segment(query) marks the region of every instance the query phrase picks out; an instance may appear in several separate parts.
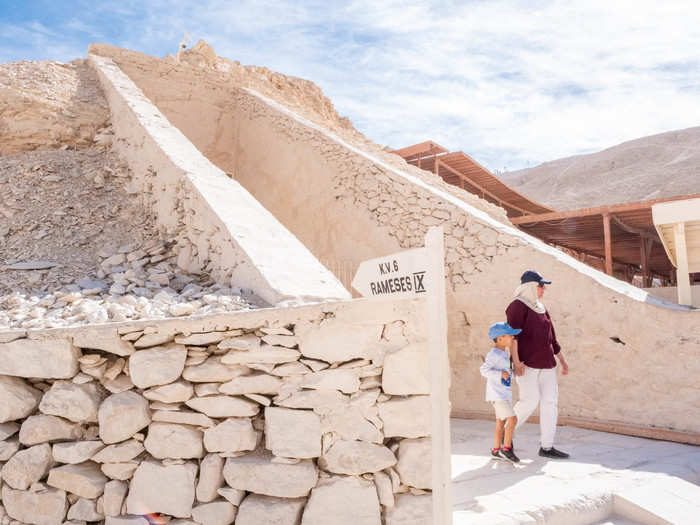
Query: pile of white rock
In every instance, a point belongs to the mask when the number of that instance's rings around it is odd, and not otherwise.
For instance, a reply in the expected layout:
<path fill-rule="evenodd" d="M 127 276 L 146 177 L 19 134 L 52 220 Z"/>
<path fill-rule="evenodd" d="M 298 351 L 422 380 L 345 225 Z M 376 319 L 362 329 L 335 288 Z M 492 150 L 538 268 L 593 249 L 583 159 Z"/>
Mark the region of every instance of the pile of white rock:
<path fill-rule="evenodd" d="M 48 328 L 93 323 L 115 322 L 141 319 L 151 319 L 220 313 L 252 308 L 261 305 L 253 297 L 244 298 L 240 290 L 213 282 L 208 276 L 189 274 L 178 269 L 177 258 L 171 243 L 155 240 L 143 245 L 124 245 L 108 244 L 97 253 L 100 263 L 94 274 L 47 294 L 31 294 L 16 292 L 0 297 L 0 328 Z M 41 271 L 57 264 L 50 261 L 18 262 L 8 268 L 19 272 Z"/>
<path fill-rule="evenodd" d="M 278 326 L 253 312 L 228 316 L 232 321 L 212 329 L 206 321 L 178 320 L 56 330 L 0 332 L 0 455 L 2 482 L 1 523 L 53 524 L 98 522 L 135 525 L 154 523 L 221 525 L 368 525 L 429 524 L 431 520 L 430 408 L 426 345 L 404 334 L 403 322 L 352 324 L 324 317 Z M 255 323 L 238 319 L 258 315 Z"/>

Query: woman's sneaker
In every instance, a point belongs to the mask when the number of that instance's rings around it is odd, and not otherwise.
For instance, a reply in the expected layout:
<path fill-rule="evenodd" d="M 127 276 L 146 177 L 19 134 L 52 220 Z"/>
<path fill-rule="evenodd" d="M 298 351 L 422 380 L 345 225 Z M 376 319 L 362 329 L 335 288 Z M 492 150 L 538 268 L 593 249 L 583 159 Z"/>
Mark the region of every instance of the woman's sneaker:
<path fill-rule="evenodd" d="M 520 461 L 519 459 L 514 453 L 511 446 L 511 448 L 501 448 L 498 452 L 500 457 L 501 457 L 510 461 L 514 463 L 516 463 Z"/>
<path fill-rule="evenodd" d="M 555 459 L 565 459 L 569 458 L 569 454 L 558 450 L 553 447 L 548 449 L 540 448 L 539 452 L 539 456 Z"/>
<path fill-rule="evenodd" d="M 500 449 L 492 449 L 491 452 L 491 456 L 496 459 L 501 459 L 501 457 L 499 453 Z"/>

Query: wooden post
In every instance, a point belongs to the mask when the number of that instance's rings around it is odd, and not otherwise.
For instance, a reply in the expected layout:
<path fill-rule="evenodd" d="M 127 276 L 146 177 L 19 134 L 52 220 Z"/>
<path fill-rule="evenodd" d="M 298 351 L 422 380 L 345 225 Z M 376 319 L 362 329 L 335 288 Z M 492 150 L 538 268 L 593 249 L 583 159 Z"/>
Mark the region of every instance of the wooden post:
<path fill-rule="evenodd" d="M 442 226 L 430 228 L 425 238 L 425 244 L 428 261 L 427 273 L 429 287 L 427 300 L 428 316 L 427 314 L 431 385 L 430 395 L 431 407 L 432 473 L 432 489 L 433 525 L 452 525 L 450 408 L 449 391 L 451 378 L 450 373 L 447 340 L 447 326 L 444 261 L 444 231 Z"/>
<path fill-rule="evenodd" d="M 652 253 L 654 246 L 654 242 L 652 238 L 646 236 L 645 240 L 646 244 L 646 260 L 647 274 L 646 272 L 644 287 L 651 287 L 653 283 L 653 279 L 654 275 L 650 268 L 650 262 Z"/>
<path fill-rule="evenodd" d="M 674 243 L 677 266 L 677 278 L 678 300 L 679 304 L 691 306 L 692 301 L 692 295 L 690 281 L 688 256 L 685 233 L 685 223 L 675 223 L 673 227 Z"/>
<path fill-rule="evenodd" d="M 610 218 L 610 214 L 604 212 L 603 216 L 604 228 L 604 240 L 605 262 L 605 273 L 609 275 L 613 275 L 613 261 L 612 256 L 611 237 Z"/>
<path fill-rule="evenodd" d="M 420 168 L 421 168 L 421 163 L 422 157 L 419 155 L 417 159 L 417 167 Z"/>
<path fill-rule="evenodd" d="M 645 236 L 640 236 L 640 253 L 641 265 L 642 283 L 642 287 L 648 287 L 648 277 L 649 273 L 648 262 L 649 261 L 647 240 Z"/>

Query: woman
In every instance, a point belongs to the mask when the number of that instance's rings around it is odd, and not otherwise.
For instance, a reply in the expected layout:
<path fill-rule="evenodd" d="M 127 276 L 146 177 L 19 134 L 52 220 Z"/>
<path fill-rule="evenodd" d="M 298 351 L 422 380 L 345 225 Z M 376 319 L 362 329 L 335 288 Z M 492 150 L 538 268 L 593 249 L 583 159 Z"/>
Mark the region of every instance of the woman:
<path fill-rule="evenodd" d="M 568 374 L 568 366 L 557 341 L 551 318 L 540 300 L 543 296 L 546 285 L 552 284 L 535 271 L 526 271 L 521 277 L 521 284 L 515 291 L 515 297 L 506 310 L 508 325 L 523 330 L 517 337 L 511 349 L 514 371 L 519 388 L 520 397 L 514 408 L 518 421 L 516 429 L 524 423 L 539 404 L 540 410 L 540 456 L 559 459 L 569 458 L 569 455 L 554 448 L 553 444 L 556 432 L 558 392 L 555 355 L 559 360 L 563 375 Z"/>

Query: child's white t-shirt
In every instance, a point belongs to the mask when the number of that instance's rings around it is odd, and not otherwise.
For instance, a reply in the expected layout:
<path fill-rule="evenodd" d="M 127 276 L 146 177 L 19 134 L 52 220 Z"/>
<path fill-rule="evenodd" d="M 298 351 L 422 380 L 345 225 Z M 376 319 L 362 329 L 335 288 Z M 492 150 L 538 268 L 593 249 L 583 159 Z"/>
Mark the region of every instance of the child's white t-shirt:
<path fill-rule="evenodd" d="M 508 353 L 503 350 L 494 347 L 487 355 L 484 362 L 480 368 L 481 375 L 487 378 L 486 392 L 485 401 L 512 401 L 512 388 L 501 383 L 501 374 L 504 370 L 509 372 L 510 364 L 510 358 Z"/>

